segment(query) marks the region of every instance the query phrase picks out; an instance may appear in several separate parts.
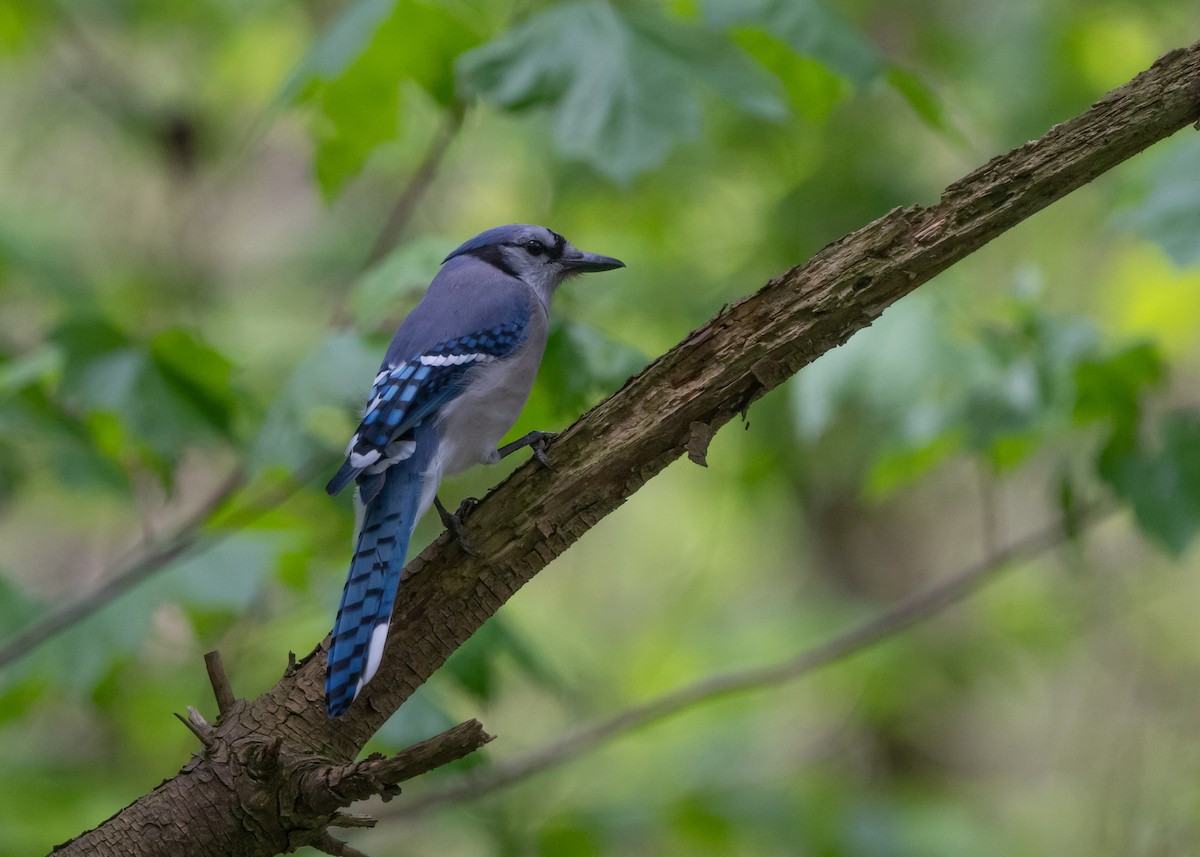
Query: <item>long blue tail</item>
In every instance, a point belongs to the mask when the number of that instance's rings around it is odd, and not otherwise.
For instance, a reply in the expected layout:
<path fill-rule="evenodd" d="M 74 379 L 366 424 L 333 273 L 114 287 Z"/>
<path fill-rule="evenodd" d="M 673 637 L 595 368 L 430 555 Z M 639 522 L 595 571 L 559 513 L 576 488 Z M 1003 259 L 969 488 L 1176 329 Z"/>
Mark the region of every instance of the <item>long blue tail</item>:
<path fill-rule="evenodd" d="M 335 717 L 344 713 L 362 688 L 373 676 L 379 664 L 410 538 L 418 516 L 424 476 L 434 446 L 433 439 L 418 427 L 416 449 L 411 457 L 388 468 L 383 475 L 383 485 L 367 505 L 334 627 L 327 662 L 326 701 L 329 717 Z"/>

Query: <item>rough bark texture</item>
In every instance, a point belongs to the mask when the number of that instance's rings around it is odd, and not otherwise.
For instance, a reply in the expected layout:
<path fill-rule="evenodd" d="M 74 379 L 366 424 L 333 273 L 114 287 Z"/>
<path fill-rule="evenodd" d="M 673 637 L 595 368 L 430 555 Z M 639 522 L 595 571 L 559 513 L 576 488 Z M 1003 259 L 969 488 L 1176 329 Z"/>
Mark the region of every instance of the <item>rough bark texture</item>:
<path fill-rule="evenodd" d="M 1149 69 L 1078 116 L 950 185 L 935 206 L 895 209 L 766 284 L 759 292 L 727 308 L 570 427 L 550 448 L 553 472 L 534 463 L 520 468 L 486 498 L 467 521 L 470 539 L 487 560 L 466 556 L 444 536 L 410 564 L 396 606 L 387 652 L 378 674 L 345 717 L 330 721 L 323 712 L 324 645 L 258 699 L 236 702 L 217 721 L 208 744 L 175 776 L 104 823 L 59 848 L 63 855 L 270 855 L 320 841 L 335 809 L 364 792 L 342 795 L 310 775 L 317 769 L 351 775 L 350 762 L 370 736 L 429 675 L 521 586 L 670 462 L 684 454 L 701 464 L 712 433 L 812 360 L 870 324 L 893 302 L 1046 206 L 1200 117 L 1200 43 L 1165 54 Z"/>

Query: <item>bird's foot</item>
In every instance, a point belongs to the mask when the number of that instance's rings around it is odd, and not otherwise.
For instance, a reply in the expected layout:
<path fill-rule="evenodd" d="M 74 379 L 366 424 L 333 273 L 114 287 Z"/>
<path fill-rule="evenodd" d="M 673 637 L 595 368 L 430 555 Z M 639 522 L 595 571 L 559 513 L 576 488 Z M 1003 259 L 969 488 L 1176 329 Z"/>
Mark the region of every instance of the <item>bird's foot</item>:
<path fill-rule="evenodd" d="M 464 499 L 456 512 L 450 513 L 435 495 L 434 502 L 435 507 L 443 524 L 451 533 L 463 552 L 477 558 L 483 556 L 474 547 L 466 535 L 464 524 L 465 518 L 479 503 L 478 499 L 470 497 Z"/>
<path fill-rule="evenodd" d="M 558 432 L 532 431 L 522 437 L 499 448 L 499 457 L 503 458 L 525 447 L 530 447 L 534 455 L 542 465 L 548 469 L 554 469 L 549 460 L 546 453 L 546 443 L 558 437 Z"/>

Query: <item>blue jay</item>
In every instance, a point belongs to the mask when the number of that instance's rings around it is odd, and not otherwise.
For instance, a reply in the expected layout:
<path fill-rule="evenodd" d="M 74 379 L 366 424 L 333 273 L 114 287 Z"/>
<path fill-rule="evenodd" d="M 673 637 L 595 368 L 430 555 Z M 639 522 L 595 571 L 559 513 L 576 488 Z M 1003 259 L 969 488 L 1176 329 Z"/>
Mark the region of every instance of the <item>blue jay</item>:
<path fill-rule="evenodd" d="M 342 715 L 379 666 L 410 537 L 417 521 L 434 501 L 441 476 L 457 473 L 477 463 L 494 463 L 520 446 L 540 444 L 548 435 L 537 431 L 499 450 L 496 445 L 516 420 L 530 392 L 546 344 L 550 301 L 557 286 L 574 274 L 625 267 L 618 259 L 579 251 L 556 232 L 534 225 L 507 225 L 486 230 L 447 255 L 424 297 L 399 326 L 374 382 L 362 421 L 347 446 L 346 460 L 326 487 L 334 495 L 355 479 L 364 508 L 357 543 L 332 634 L 326 677 L 326 705 L 330 717 Z M 448 524 L 457 522 L 437 504 Z"/>

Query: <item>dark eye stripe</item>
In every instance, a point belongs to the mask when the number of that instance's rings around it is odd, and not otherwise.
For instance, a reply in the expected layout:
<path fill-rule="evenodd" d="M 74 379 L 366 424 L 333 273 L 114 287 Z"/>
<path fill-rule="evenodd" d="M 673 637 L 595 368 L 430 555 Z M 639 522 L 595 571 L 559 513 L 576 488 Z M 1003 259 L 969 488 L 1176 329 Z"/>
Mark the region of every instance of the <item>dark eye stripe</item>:
<path fill-rule="evenodd" d="M 490 264 L 497 269 L 510 276 L 516 277 L 517 273 L 504 257 L 499 245 L 488 245 L 468 252 L 481 260 Z"/>

